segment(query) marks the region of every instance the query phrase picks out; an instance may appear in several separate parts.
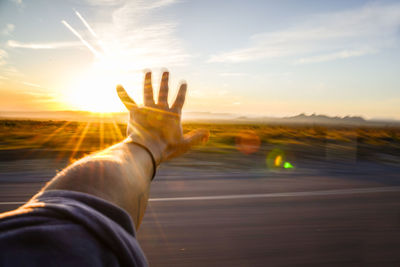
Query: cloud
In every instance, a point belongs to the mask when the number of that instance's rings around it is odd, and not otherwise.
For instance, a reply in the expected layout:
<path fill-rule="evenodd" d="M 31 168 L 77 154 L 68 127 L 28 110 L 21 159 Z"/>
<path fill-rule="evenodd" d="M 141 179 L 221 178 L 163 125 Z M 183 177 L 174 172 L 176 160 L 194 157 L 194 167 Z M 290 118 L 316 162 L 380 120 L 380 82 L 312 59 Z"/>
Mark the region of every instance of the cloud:
<path fill-rule="evenodd" d="M 154 1 L 149 4 L 146 8 L 149 9 L 154 9 L 164 7 L 169 5 L 174 4 L 178 2 L 177 0 L 160 0 L 158 1 Z"/>
<path fill-rule="evenodd" d="M 5 65 L 6 63 L 6 59 L 8 55 L 6 51 L 1 49 L 0 50 L 0 66 Z"/>
<path fill-rule="evenodd" d="M 124 69 L 129 70 L 166 66 L 183 65 L 191 56 L 185 52 L 183 45 L 183 41 L 176 36 L 177 23 L 171 19 L 167 19 L 161 14 L 155 13 L 163 8 L 176 3 L 176 0 L 142 1 L 134 0 L 136 1 L 128 1 L 124 4 L 114 9 L 112 13 L 112 22 L 108 24 L 104 24 L 99 27 L 93 27 L 101 42 L 104 52 L 104 60 L 115 62 Z"/>
<path fill-rule="evenodd" d="M 220 76 L 227 77 L 240 77 L 249 75 L 247 73 L 237 72 L 222 72 L 224 73 L 219 73 Z"/>
<path fill-rule="evenodd" d="M 79 42 L 74 41 L 72 42 L 58 42 L 38 43 L 25 43 L 12 40 L 9 40 L 7 43 L 8 46 L 13 48 L 34 49 L 62 49 L 67 48 L 82 47 L 83 45 Z"/>
<path fill-rule="evenodd" d="M 397 41 L 398 28 L 400 25 L 400 3 L 387 5 L 377 4 L 372 4 L 366 5 L 360 8 L 333 13 L 316 15 L 293 27 L 280 31 L 263 33 L 251 36 L 250 43 L 247 47 L 214 55 L 209 58 L 208 62 L 229 62 L 233 63 L 238 62 L 253 61 L 261 59 L 283 57 L 302 57 L 294 62 L 299 63 L 306 63 L 319 62 L 368 54 L 377 52 L 387 47 L 394 45 Z"/>
<path fill-rule="evenodd" d="M 112 6 L 124 4 L 127 1 L 125 0 L 86 0 L 87 3 L 91 5 L 98 6 Z"/>
<path fill-rule="evenodd" d="M 4 35 L 9 35 L 14 31 L 15 27 L 15 25 L 13 24 L 7 24 L 3 30 L 0 32 Z"/>
<path fill-rule="evenodd" d="M 31 49 L 60 49 L 85 47 L 94 54 L 98 64 L 115 72 L 129 72 L 136 71 L 146 68 L 183 65 L 191 55 L 185 53 L 182 40 L 176 37 L 176 31 L 177 23 L 169 18 L 168 19 L 161 13 L 157 13 L 162 9 L 178 2 L 177 0 L 132 0 L 128 1 L 118 0 L 100 0 L 102 1 L 87 0 L 87 3 L 96 5 L 98 12 L 102 14 L 106 11 L 111 15 L 111 21 L 98 21 L 94 24 L 90 19 L 86 19 L 84 14 L 74 10 L 81 27 L 77 26 L 71 27 L 72 23 L 62 20 L 61 23 L 72 33 L 71 37 L 77 38 L 80 41 L 68 42 L 45 42 L 41 43 L 27 42 L 26 43 L 13 40 L 7 42 L 8 46 L 12 48 Z"/>
<path fill-rule="evenodd" d="M 9 64 L 6 60 L 6 59 L 8 56 L 8 55 L 5 50 L 0 49 L 0 74 L 1 72 L 0 81 L 0 86 L 2 83 L 2 81 L 11 79 L 9 77 L 20 78 L 22 74 L 13 66 Z"/>
<path fill-rule="evenodd" d="M 22 81 L 21 83 L 28 86 L 32 87 L 46 89 L 40 85 L 33 83 Z"/>
<path fill-rule="evenodd" d="M 165 66 L 171 66 L 184 65 L 191 56 L 185 52 L 182 40 L 176 37 L 176 31 L 177 23 L 169 18 L 168 20 L 162 13 L 156 13 L 162 9 L 178 2 L 177 0 L 132 0 L 128 1 L 120 0 L 87 0 L 88 4 L 96 6 L 96 10 L 102 15 L 105 11 L 111 15 L 111 21 L 98 21 L 94 24 L 90 19 L 86 19 L 84 14 L 74 10 L 77 17 L 81 23 L 81 27 L 74 26 L 65 20 L 60 21 L 80 42 L 57 42 L 35 43 L 24 43 L 12 40 L 8 40 L 8 46 L 13 48 L 46 49 L 57 49 L 84 46 L 95 55 L 96 60 L 96 65 L 101 67 L 104 71 L 112 71 L 115 73 L 129 73 L 142 70 L 144 68 L 151 68 Z"/>
<path fill-rule="evenodd" d="M 23 1 L 21 0 L 13 0 L 11 1 L 20 6 L 23 6 Z"/>
<path fill-rule="evenodd" d="M 10 77 L 20 77 L 21 75 L 21 73 L 13 66 L 11 66 L 6 63 L 5 65 L 1 66 L 2 67 L 1 70 L 2 75 L 8 79 Z"/>
<path fill-rule="evenodd" d="M 131 1 L 125 0 L 87 0 L 86 2 L 91 5 L 98 6 L 125 6 L 123 5 L 129 4 L 129 2 L 135 6 L 137 10 L 149 10 L 163 7 L 179 2 L 179 0 L 129 0 Z"/>
<path fill-rule="evenodd" d="M 368 48 L 362 48 L 358 50 L 345 50 L 333 53 L 324 54 L 320 55 L 302 58 L 299 59 L 295 61 L 295 65 L 296 64 L 317 63 L 318 62 L 330 61 L 340 59 L 346 59 L 346 58 L 362 56 L 364 55 L 373 53 L 377 51 L 377 50 L 372 49 Z"/>

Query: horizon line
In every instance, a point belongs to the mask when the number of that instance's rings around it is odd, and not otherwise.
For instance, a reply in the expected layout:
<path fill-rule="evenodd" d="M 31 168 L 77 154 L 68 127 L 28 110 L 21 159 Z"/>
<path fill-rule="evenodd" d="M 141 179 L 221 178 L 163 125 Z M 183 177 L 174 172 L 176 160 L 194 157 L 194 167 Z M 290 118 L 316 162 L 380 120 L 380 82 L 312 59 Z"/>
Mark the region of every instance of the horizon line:
<path fill-rule="evenodd" d="M 330 119 L 360 118 L 366 121 L 391 121 L 400 122 L 400 118 L 386 117 L 368 117 L 361 115 L 350 115 L 350 114 L 342 116 L 338 115 L 333 115 L 315 112 L 311 113 L 303 112 L 297 113 L 293 113 L 290 115 L 273 115 L 267 114 L 263 115 L 251 114 L 237 113 L 223 112 L 201 111 L 187 111 L 182 113 L 184 118 L 186 114 L 196 114 L 205 115 L 200 119 L 207 119 L 207 117 L 211 120 L 213 116 L 228 116 L 231 118 L 225 118 L 230 120 L 235 119 L 279 119 L 292 118 L 297 117 L 303 115 L 308 118 L 321 116 L 327 117 Z M 16 113 L 23 114 L 25 113 L 26 115 L 34 113 L 35 114 L 50 114 L 48 115 L 65 112 L 80 114 L 78 113 L 84 113 L 88 115 L 98 116 L 107 115 L 105 116 L 114 115 L 119 115 L 128 114 L 128 111 L 120 111 L 100 112 L 84 110 L 32 110 L 28 111 L 20 110 L 0 110 L 0 119 L 6 119 L 2 116 L 9 114 Z M 22 118 L 17 116 L 10 116 L 10 118 Z M 29 116 L 23 116 L 23 118 L 29 119 Z M 32 118 L 37 119 L 34 115 Z M 206 116 L 207 114 L 210 116 Z"/>

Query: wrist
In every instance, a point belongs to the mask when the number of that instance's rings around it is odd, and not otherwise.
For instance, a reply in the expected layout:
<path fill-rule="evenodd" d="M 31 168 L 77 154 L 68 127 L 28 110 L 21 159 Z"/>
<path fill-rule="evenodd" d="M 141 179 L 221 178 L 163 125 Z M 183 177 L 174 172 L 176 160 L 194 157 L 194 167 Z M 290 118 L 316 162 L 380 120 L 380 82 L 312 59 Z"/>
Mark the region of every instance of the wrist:
<path fill-rule="evenodd" d="M 149 174 L 151 178 L 150 180 L 151 182 L 154 178 L 156 174 L 157 168 L 157 164 L 154 156 L 152 151 L 147 147 L 144 145 L 140 143 L 136 142 L 129 138 L 128 138 L 123 142 L 130 147 L 130 150 L 132 154 L 136 155 L 134 148 L 138 149 L 147 154 L 149 159 L 150 159 L 152 167 L 152 172 L 150 173 Z"/>
<path fill-rule="evenodd" d="M 140 145 L 143 146 L 148 149 L 152 156 L 154 160 L 156 167 L 162 162 L 163 158 L 163 152 L 165 149 L 166 145 L 155 137 L 152 138 L 143 134 L 138 134 L 132 133 L 134 134 L 130 134 L 126 140 L 127 143 L 132 142 Z"/>

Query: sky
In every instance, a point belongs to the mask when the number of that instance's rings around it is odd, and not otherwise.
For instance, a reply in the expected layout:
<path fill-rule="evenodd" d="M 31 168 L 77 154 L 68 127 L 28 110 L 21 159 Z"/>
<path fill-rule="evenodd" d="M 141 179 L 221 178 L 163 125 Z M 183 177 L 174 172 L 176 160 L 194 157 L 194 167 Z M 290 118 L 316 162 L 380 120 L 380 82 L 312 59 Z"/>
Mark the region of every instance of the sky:
<path fill-rule="evenodd" d="M 136 102 L 142 103 L 143 74 L 147 70 L 153 70 L 153 86 L 157 88 L 162 70 L 170 70 L 170 101 L 174 99 L 179 83 L 188 82 L 188 95 L 184 110 L 188 112 L 207 112 L 265 116 L 285 116 L 314 113 L 335 116 L 353 115 L 368 118 L 381 118 L 400 119 L 400 1 L 333 1 L 317 0 L 303 1 L 177 0 L 63 0 L 0 0 L 0 111 L 42 111 L 63 110 L 124 111 L 115 92 L 115 84 L 122 84 Z"/>

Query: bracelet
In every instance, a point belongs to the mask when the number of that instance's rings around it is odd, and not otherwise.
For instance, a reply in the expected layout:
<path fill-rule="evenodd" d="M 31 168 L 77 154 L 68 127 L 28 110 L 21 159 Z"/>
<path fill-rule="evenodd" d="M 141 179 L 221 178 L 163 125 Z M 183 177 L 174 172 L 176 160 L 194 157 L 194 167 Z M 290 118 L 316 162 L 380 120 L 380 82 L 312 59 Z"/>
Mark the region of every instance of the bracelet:
<path fill-rule="evenodd" d="M 157 165 L 156 164 L 155 158 L 152 152 L 151 152 L 149 148 L 148 148 L 144 145 L 140 143 L 136 142 L 132 140 L 131 140 L 126 143 L 130 144 L 134 144 L 142 148 L 146 151 L 147 151 L 150 156 L 153 166 L 153 172 L 151 180 L 152 182 L 156 174 Z"/>

